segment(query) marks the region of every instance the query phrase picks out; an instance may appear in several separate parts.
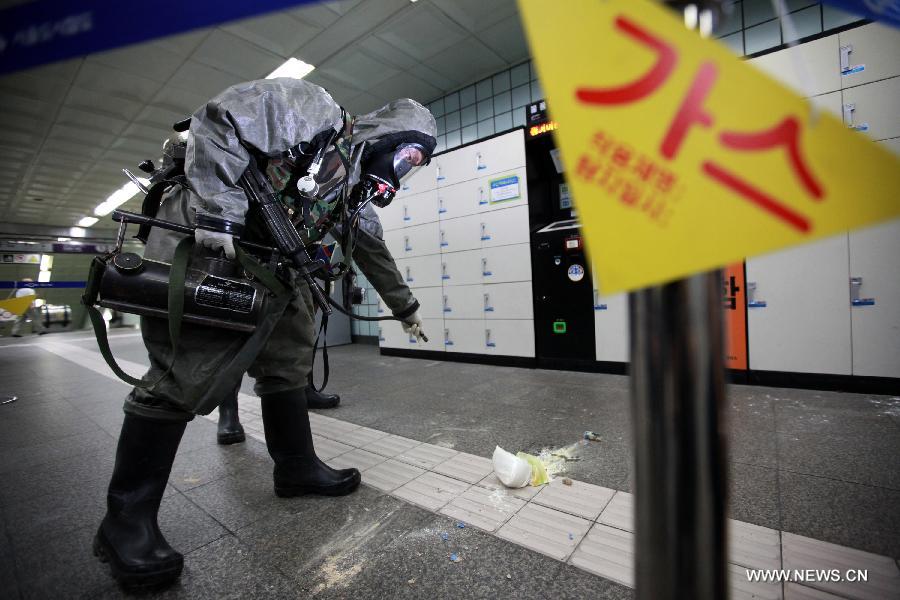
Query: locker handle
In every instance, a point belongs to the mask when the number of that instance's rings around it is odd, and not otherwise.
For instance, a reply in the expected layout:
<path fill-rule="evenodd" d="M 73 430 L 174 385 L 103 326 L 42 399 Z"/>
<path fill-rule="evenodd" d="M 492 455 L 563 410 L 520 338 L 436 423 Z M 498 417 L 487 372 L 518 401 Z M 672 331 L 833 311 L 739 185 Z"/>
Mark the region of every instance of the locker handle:
<path fill-rule="evenodd" d="M 409 236 L 404 236 L 404 250 L 408 252 L 408 251 L 412 251 L 412 249 L 409 243 Z"/>
<path fill-rule="evenodd" d="M 409 282 L 413 282 L 413 278 L 411 276 L 411 270 L 409 266 L 407 266 L 406 269 L 406 281 Z"/>
<path fill-rule="evenodd" d="M 487 166 L 486 165 L 482 163 L 482 155 L 479 151 L 476 154 L 476 170 L 483 170 L 487 168 Z"/>
<path fill-rule="evenodd" d="M 410 189 L 408 185 L 406 184 L 402 184 L 400 189 L 402 190 L 400 191 L 406 191 Z"/>
<path fill-rule="evenodd" d="M 377 306 L 377 314 L 383 314 L 384 311 L 380 303 L 380 301 Z"/>
<path fill-rule="evenodd" d="M 446 207 L 445 209 L 443 203 L 443 199 L 442 197 L 438 197 L 439 207 L 438 214 L 442 214 L 446 213 Z"/>
<path fill-rule="evenodd" d="M 493 312 L 495 308 L 490 305 L 489 293 L 488 295 L 488 293 L 484 293 L 484 312 Z"/>
<path fill-rule="evenodd" d="M 447 280 L 451 278 L 447 272 L 447 268 L 446 263 L 442 263 L 442 274 L 441 276 L 442 280 Z"/>
<path fill-rule="evenodd" d="M 496 347 L 496 343 L 491 341 L 491 330 L 486 328 L 485 333 L 485 337 L 486 347 Z"/>
<path fill-rule="evenodd" d="M 851 70 L 850 61 L 850 55 L 853 50 L 853 46 L 848 44 L 849 45 L 840 46 L 839 50 L 840 54 L 840 69 L 842 73 L 847 72 Z"/>
<path fill-rule="evenodd" d="M 593 290 L 594 302 L 593 301 L 595 311 L 603 310 L 607 310 L 608 307 L 607 304 L 599 304 L 599 293 L 597 289 Z"/>
<path fill-rule="evenodd" d="M 863 277 L 850 277 L 850 286 L 851 306 L 870 306 L 875 305 L 875 298 L 859 298 L 861 288 L 863 284 Z"/>
<path fill-rule="evenodd" d="M 479 199 L 478 204 L 479 206 L 488 204 L 488 201 L 485 199 L 484 194 L 484 190 L 483 186 L 478 188 L 479 195 Z"/>
<path fill-rule="evenodd" d="M 445 231 L 441 229 L 440 234 L 440 246 L 442 247 L 446 247 L 449 245 L 445 237 Z"/>
<path fill-rule="evenodd" d="M 767 307 L 767 302 L 763 300 L 755 300 L 754 297 L 757 286 L 756 282 L 747 282 L 745 287 L 747 292 L 747 308 L 763 308 Z"/>
<path fill-rule="evenodd" d="M 844 124 L 848 127 L 852 128 L 854 124 L 853 121 L 854 121 L 855 103 L 847 103 L 842 105 L 842 111 Z"/>
<path fill-rule="evenodd" d="M 486 229 L 486 223 L 482 222 L 481 225 L 481 240 L 483 241 L 490 240 L 491 236 L 487 234 Z"/>
<path fill-rule="evenodd" d="M 488 270 L 487 264 L 487 260 L 486 258 L 482 258 L 482 275 L 485 277 L 492 276 L 492 272 Z"/>
<path fill-rule="evenodd" d="M 447 327 L 444 332 L 444 343 L 446 346 L 453 345 L 453 342 L 450 340 L 449 335 L 449 330 Z"/>
<path fill-rule="evenodd" d="M 412 219 L 411 218 L 408 214 L 408 207 L 407 205 L 403 205 L 403 220 L 405 221 L 409 221 Z"/>
<path fill-rule="evenodd" d="M 385 339 L 383 335 L 383 332 L 381 327 L 379 327 L 378 330 L 378 340 L 383 342 Z"/>
<path fill-rule="evenodd" d="M 448 297 L 447 295 L 443 295 L 443 312 L 447 313 L 452 312 L 452 310 L 448 305 Z"/>
<path fill-rule="evenodd" d="M 441 166 L 437 164 L 436 169 L 436 180 L 439 181 L 443 181 L 445 178 L 445 176 L 441 175 Z"/>

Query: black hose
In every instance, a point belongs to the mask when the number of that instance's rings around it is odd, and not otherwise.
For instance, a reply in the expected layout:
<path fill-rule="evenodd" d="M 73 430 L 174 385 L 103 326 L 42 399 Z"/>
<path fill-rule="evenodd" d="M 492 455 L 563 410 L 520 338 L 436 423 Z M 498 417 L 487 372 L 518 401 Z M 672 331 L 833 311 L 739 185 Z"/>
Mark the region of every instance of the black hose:
<path fill-rule="evenodd" d="M 366 317 L 354 314 L 346 309 L 333 299 L 330 295 L 325 295 L 329 303 L 340 312 L 352 319 L 364 321 L 386 321 L 390 320 L 403 322 L 403 319 L 395 316 L 373 317 Z M 422 337 L 426 344 L 429 340 L 423 333 Z"/>

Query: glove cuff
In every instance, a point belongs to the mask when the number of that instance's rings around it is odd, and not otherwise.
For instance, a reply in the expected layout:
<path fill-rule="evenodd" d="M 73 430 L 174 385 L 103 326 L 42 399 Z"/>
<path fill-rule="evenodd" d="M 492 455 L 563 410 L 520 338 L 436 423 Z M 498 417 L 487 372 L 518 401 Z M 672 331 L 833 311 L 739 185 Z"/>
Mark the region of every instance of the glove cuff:
<path fill-rule="evenodd" d="M 244 231 L 244 227 L 242 224 L 215 217 L 205 214 L 197 214 L 196 221 L 196 226 L 201 229 L 222 233 L 229 234 L 236 237 L 240 237 Z"/>
<path fill-rule="evenodd" d="M 412 315 L 419 309 L 420 305 L 417 300 L 414 300 L 412 304 L 408 307 L 401 311 L 393 312 L 394 316 L 400 319 L 404 319 Z"/>

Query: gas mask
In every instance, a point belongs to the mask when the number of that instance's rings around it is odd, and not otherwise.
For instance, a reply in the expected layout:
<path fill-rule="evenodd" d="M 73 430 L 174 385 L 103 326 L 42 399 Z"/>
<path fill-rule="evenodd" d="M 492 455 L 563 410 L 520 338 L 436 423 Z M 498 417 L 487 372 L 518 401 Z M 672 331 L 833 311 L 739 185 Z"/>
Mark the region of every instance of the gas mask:
<path fill-rule="evenodd" d="M 378 207 L 385 207 L 390 203 L 403 181 L 418 167 L 425 164 L 428 159 L 428 152 L 422 145 L 415 143 L 402 143 L 391 152 L 384 152 L 376 154 L 367 160 L 362 167 L 363 176 L 359 184 L 359 192 L 362 202 L 369 200 Z"/>

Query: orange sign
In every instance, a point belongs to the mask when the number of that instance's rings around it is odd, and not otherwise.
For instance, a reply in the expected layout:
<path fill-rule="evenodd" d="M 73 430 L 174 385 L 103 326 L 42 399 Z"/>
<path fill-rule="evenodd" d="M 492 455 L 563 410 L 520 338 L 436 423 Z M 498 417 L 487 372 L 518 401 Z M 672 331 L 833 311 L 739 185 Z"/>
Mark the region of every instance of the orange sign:
<path fill-rule="evenodd" d="M 744 265 L 742 261 L 728 266 L 723 269 L 723 287 L 724 315 L 726 335 L 725 341 L 726 361 L 726 367 L 730 369 L 746 370 L 748 366 L 747 353 L 747 344 L 745 278 Z"/>

